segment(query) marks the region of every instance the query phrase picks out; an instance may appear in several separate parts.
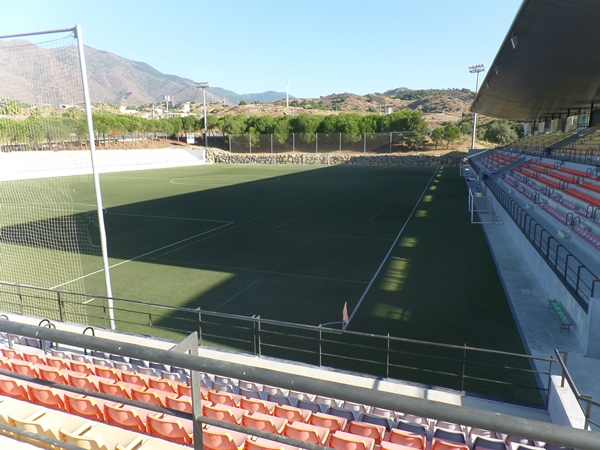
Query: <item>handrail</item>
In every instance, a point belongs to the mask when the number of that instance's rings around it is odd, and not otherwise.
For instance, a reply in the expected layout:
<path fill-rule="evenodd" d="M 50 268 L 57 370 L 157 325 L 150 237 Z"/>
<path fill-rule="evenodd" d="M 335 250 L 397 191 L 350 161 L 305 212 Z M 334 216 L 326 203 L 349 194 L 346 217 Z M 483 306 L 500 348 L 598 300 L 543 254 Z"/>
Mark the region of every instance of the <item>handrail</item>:
<path fill-rule="evenodd" d="M 592 406 L 600 408 L 600 402 L 592 399 L 592 396 L 580 393 L 567 367 L 568 352 L 563 350 L 555 349 L 557 360 L 561 368 L 561 387 L 564 387 L 565 380 L 576 398 L 585 418 L 584 429 L 588 429 L 590 424 L 600 428 L 600 423 L 597 423 L 591 420 L 591 410 Z M 584 403 L 585 407 L 581 404 Z"/>

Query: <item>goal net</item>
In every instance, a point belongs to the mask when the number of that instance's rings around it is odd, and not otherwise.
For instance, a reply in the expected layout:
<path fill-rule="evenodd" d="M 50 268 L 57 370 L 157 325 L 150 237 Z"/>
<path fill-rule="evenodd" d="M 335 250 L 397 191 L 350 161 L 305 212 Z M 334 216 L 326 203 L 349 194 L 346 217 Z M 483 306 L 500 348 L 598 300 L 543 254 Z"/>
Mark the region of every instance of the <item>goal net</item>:
<path fill-rule="evenodd" d="M 98 214 L 97 179 L 93 172 L 93 143 L 89 138 L 89 106 L 84 89 L 88 86 L 84 81 L 80 55 L 82 47 L 78 41 L 79 28 L 15 36 L 0 36 L 0 281 L 44 288 L 49 291 L 20 288 L 17 296 L 14 287 L 4 284 L 0 288 L 0 309 L 60 320 L 88 324 L 85 296 L 56 295 L 55 290 L 110 297 L 110 284 L 104 270 L 107 266 L 102 236 L 102 219 Z M 80 157 L 85 152 L 88 158 Z"/>

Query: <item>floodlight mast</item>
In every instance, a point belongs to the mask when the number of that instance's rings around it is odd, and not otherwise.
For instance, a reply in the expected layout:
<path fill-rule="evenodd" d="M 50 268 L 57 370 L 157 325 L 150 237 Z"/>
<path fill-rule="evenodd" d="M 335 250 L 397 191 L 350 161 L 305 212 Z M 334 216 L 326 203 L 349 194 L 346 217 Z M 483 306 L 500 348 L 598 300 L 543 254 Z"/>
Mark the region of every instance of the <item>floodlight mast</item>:
<path fill-rule="evenodd" d="M 203 89 L 202 90 L 203 98 L 203 106 L 204 128 L 204 135 L 205 147 L 209 146 L 208 145 L 207 134 L 207 117 L 206 108 L 205 89 L 209 87 L 209 83 L 207 82 L 197 82 L 195 87 Z"/>
<path fill-rule="evenodd" d="M 482 64 L 476 64 L 478 65 L 469 66 L 468 68 L 470 73 L 476 73 L 476 83 L 475 96 L 477 95 L 479 83 L 479 73 L 485 71 L 485 66 Z M 472 144 L 471 149 L 474 150 L 475 144 L 476 128 L 477 114 L 474 107 L 473 125 L 472 134 Z"/>

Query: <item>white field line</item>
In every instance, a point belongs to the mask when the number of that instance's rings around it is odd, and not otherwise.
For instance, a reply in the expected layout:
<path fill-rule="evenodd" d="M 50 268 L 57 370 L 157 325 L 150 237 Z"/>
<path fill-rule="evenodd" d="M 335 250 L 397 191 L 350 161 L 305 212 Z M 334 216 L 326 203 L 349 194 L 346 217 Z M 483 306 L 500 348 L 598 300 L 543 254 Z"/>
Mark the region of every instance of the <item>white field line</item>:
<path fill-rule="evenodd" d="M 152 218 L 160 219 L 177 220 L 197 221 L 204 222 L 229 223 L 228 224 L 234 223 L 233 222 L 224 220 L 203 219 L 193 218 L 179 217 L 165 216 L 161 216 L 140 214 L 120 213 L 116 213 L 108 211 L 107 214 L 114 215 L 135 217 Z"/>
<path fill-rule="evenodd" d="M 348 323 L 344 323 L 343 329 L 345 330 L 358 310 L 362 302 L 372 286 L 397 243 L 404 230 L 419 206 L 429 187 L 436 174 L 438 173 L 439 167 L 437 167 L 427 184 L 418 200 L 412 210 L 409 216 L 395 238 L 383 260 L 373 276 L 359 300 L 349 316 Z"/>
<path fill-rule="evenodd" d="M 115 264 L 110 266 L 109 269 L 111 269 L 119 266 L 136 260 L 171 247 L 207 234 L 211 233 L 220 229 L 231 225 L 236 222 L 231 221 L 227 222 L 220 226 L 195 235 L 189 237 L 142 254 L 135 257 Z M 105 270 L 101 269 L 66 282 L 55 286 L 49 289 L 56 289 L 71 283 L 88 277 L 102 272 Z"/>
<path fill-rule="evenodd" d="M 282 262 L 273 267 L 272 269 L 267 272 L 266 272 L 260 277 L 242 289 L 225 301 L 215 308 L 213 311 L 217 311 L 228 303 L 233 300 L 247 290 L 267 276 L 274 272 L 277 269 L 284 263 Z"/>

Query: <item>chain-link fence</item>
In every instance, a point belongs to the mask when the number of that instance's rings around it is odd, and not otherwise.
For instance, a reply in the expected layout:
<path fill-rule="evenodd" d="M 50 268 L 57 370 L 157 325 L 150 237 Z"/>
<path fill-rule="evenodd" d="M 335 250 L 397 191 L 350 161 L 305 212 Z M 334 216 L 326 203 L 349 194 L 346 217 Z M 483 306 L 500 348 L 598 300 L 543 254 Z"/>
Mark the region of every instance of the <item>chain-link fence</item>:
<path fill-rule="evenodd" d="M 302 133 L 280 134 L 245 134 L 224 136 L 222 140 L 215 140 L 214 144 L 232 153 L 245 154 L 304 153 L 349 153 L 392 154 L 410 150 L 418 150 L 425 138 L 413 132 L 391 132 L 389 133 Z"/>

